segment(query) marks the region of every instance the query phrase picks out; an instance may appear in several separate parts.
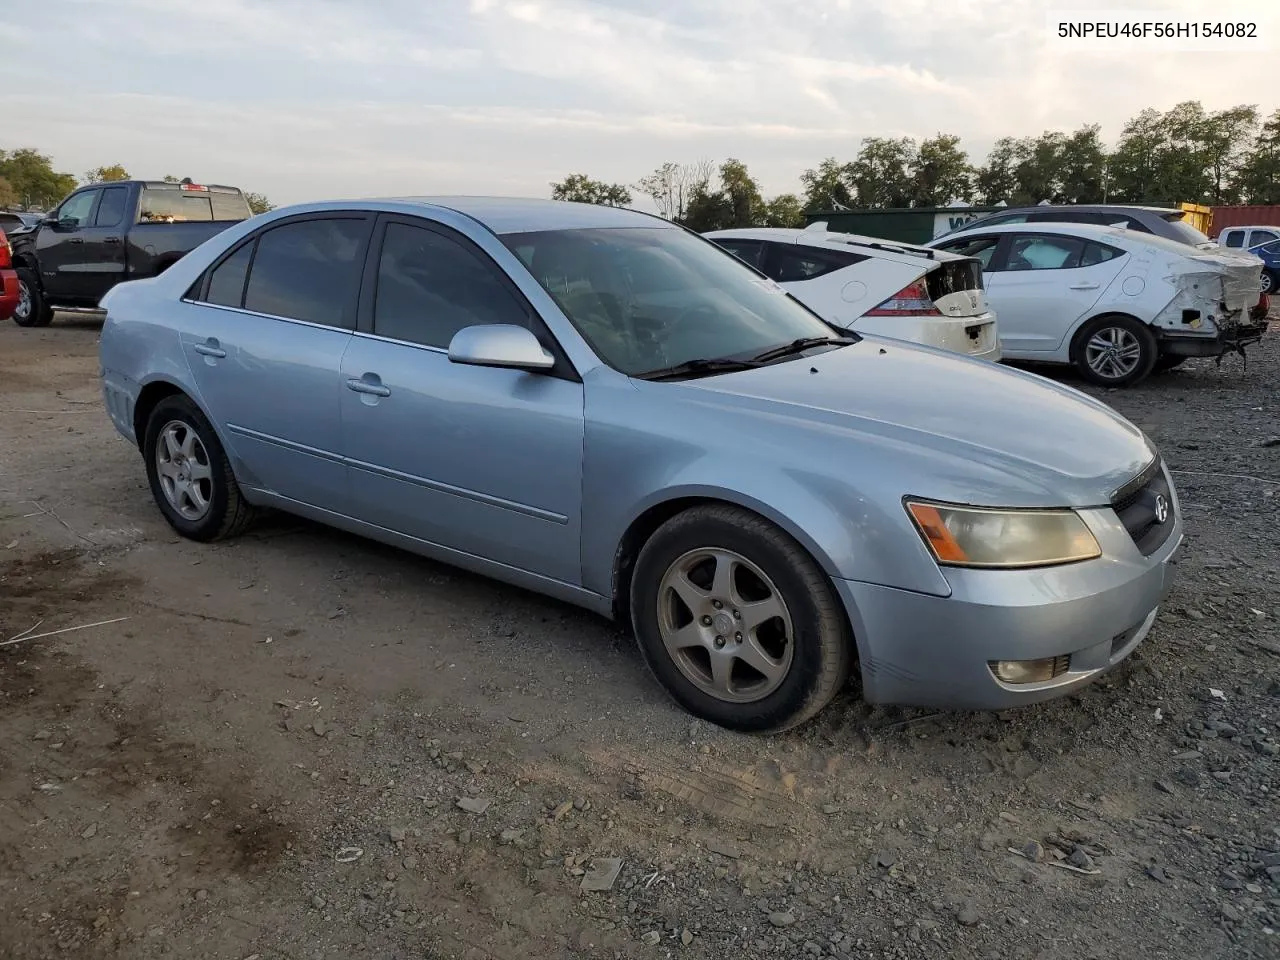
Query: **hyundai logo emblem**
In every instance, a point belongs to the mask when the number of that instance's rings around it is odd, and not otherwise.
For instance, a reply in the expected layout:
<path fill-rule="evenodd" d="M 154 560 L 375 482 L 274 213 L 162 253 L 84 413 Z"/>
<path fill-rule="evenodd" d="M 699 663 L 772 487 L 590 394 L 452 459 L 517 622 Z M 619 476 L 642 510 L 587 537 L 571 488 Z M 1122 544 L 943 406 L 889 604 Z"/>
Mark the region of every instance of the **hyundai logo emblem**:
<path fill-rule="evenodd" d="M 1167 500 L 1163 495 L 1157 494 L 1154 501 L 1155 517 L 1157 522 L 1162 524 L 1168 519 L 1169 513 L 1169 504 Z"/>

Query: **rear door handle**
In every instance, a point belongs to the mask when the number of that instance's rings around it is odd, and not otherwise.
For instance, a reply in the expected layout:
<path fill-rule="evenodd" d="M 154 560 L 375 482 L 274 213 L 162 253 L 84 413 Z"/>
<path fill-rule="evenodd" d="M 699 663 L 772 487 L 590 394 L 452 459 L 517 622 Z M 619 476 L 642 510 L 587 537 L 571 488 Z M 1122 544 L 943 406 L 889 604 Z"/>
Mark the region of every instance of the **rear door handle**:
<path fill-rule="evenodd" d="M 80 237 L 73 237 L 68 239 L 68 243 L 79 245 L 84 243 L 84 239 Z"/>
<path fill-rule="evenodd" d="M 216 358 L 226 358 L 226 351 L 222 349 L 214 343 L 199 343 L 194 346 L 194 350 L 198 353 L 204 356 Z"/>
<path fill-rule="evenodd" d="M 120 238 L 117 236 L 108 236 L 103 238 L 103 242 L 107 244 L 115 244 L 120 242 Z"/>
<path fill-rule="evenodd" d="M 380 397 L 389 397 L 391 393 L 390 389 L 377 382 L 373 382 L 360 378 L 349 378 L 347 381 L 347 387 L 354 392 Z"/>
<path fill-rule="evenodd" d="M 1091 290 L 1099 288 L 1099 283 L 1086 282 L 1082 282 L 1069 285 L 1069 289 L 1076 290 Z"/>

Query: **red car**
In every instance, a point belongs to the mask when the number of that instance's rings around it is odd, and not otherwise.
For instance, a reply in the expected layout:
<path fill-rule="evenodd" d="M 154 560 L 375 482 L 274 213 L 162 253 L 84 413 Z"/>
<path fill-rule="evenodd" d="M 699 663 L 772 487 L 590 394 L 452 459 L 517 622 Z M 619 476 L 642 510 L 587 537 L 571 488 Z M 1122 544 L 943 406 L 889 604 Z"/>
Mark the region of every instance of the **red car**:
<path fill-rule="evenodd" d="M 17 310 L 19 303 L 19 285 L 17 275 L 13 268 L 10 244 L 4 232 L 0 229 L 0 321 L 9 320 Z"/>

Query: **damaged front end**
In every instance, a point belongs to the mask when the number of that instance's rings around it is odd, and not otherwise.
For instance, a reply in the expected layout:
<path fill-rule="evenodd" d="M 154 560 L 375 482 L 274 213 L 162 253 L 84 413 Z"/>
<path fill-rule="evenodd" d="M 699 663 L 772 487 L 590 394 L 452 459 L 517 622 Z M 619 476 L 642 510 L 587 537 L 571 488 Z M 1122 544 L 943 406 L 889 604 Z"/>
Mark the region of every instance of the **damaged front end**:
<path fill-rule="evenodd" d="M 1156 317 L 1155 326 L 1161 331 L 1163 352 L 1176 356 L 1214 357 L 1218 364 L 1227 353 L 1236 353 L 1247 363 L 1246 347 L 1260 340 L 1268 328 L 1269 299 L 1259 292 L 1261 263 L 1241 262 L 1240 258 L 1209 254 L 1193 258 L 1198 267 L 1206 267 L 1168 278 L 1176 291 L 1174 298 Z"/>

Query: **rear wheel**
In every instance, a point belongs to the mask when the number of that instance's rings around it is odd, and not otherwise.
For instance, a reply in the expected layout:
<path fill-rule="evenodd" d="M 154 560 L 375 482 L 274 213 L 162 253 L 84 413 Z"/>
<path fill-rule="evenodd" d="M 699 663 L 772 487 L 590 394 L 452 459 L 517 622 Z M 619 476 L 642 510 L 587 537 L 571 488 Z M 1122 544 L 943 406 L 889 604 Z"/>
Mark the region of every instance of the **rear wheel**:
<path fill-rule="evenodd" d="M 647 541 L 636 562 L 632 593 L 632 618 L 641 653 L 660 684 L 689 712 L 724 727 L 751 732 L 776 731 L 796 726 L 819 712 L 848 680 L 854 643 L 828 578 L 802 547 L 781 530 L 755 514 L 726 504 L 692 508 L 668 521 Z"/>
<path fill-rule="evenodd" d="M 1132 317 L 1121 315 L 1108 315 L 1095 318 L 1084 325 L 1076 336 L 1072 351 L 1072 361 L 1081 375 L 1096 385 L 1115 388 L 1132 386 L 1144 380 L 1154 369 L 1158 356 L 1158 344 L 1151 328 Z"/>
<path fill-rule="evenodd" d="M 1260 283 L 1260 292 L 1266 294 L 1271 294 L 1277 288 L 1276 275 L 1266 268 L 1261 272 Z"/>
<path fill-rule="evenodd" d="M 27 327 L 47 326 L 52 321 L 52 311 L 47 304 L 34 274 L 27 267 L 19 267 L 16 272 L 18 277 L 19 295 L 17 308 L 13 316 L 14 321 L 20 326 Z"/>

